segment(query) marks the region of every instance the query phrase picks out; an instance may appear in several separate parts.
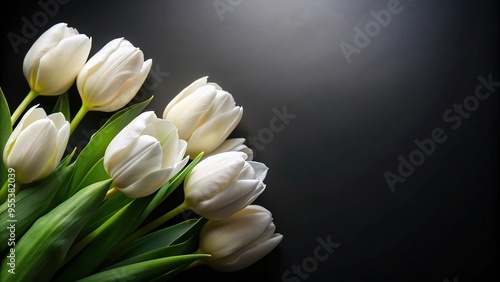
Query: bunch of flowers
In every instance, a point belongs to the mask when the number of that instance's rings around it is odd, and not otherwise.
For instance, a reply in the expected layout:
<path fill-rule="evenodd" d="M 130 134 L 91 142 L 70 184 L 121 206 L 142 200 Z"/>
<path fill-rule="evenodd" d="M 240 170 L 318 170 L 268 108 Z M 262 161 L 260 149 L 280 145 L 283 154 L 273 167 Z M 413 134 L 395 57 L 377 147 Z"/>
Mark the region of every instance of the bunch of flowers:
<path fill-rule="evenodd" d="M 264 182 L 268 169 L 263 163 L 253 161 L 252 150 L 244 145 L 245 138 L 227 139 L 241 119 L 244 109 L 236 105 L 232 95 L 206 77 L 194 81 L 169 102 L 160 118 L 152 111 L 142 112 L 153 98 L 127 107 L 144 82 L 151 68 L 152 59 L 144 60 L 143 52 L 124 38 L 113 39 L 90 58 L 91 38 L 60 22 L 49 29 L 39 37 L 25 56 L 23 70 L 31 90 L 19 107 L 11 114 L 6 98 L 0 89 L 0 144 L 3 160 L 0 164 L 0 180 L 3 185 L 0 191 L 0 250 L 2 254 L 0 281 L 119 281 L 123 279 L 138 281 L 165 281 L 182 271 L 203 263 L 219 271 L 238 271 L 256 262 L 277 246 L 283 237 L 275 231 L 271 213 L 263 207 L 251 204 L 267 187 Z M 66 154 L 69 138 L 85 115 L 91 111 L 115 112 L 95 134 L 81 152 Z M 50 115 L 38 105 L 27 108 L 36 96 L 57 96 L 58 100 Z M 81 98 L 81 109 L 71 119 L 68 90 L 75 83 Z M 178 187 L 182 187 L 184 200 L 170 211 L 162 211 L 164 202 Z M 169 224 L 168 221 L 189 210 L 198 215 Z"/>

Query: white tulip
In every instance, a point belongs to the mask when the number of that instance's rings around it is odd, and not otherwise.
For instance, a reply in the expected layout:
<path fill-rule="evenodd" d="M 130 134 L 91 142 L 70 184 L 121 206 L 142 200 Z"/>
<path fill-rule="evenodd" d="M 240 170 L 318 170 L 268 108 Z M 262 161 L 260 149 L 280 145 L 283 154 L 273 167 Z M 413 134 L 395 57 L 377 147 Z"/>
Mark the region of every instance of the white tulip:
<path fill-rule="evenodd" d="M 77 87 L 81 97 L 83 106 L 88 110 L 107 112 L 111 112 L 120 109 L 132 100 L 144 82 L 151 68 L 152 62 L 151 58 L 144 62 L 144 56 L 142 51 L 123 38 L 117 38 L 108 43 L 92 57 L 89 60 L 83 67 L 77 77 Z"/>
<path fill-rule="evenodd" d="M 224 141 L 221 145 L 209 154 L 207 154 L 203 155 L 202 159 L 206 159 L 207 157 L 215 155 L 220 153 L 233 151 L 242 152 L 246 154 L 247 154 L 247 161 L 251 161 L 253 158 L 253 153 L 252 149 L 248 147 L 244 144 L 245 140 L 245 138 L 234 138 L 232 139 L 228 139 Z"/>
<path fill-rule="evenodd" d="M 67 23 L 60 23 L 53 26 L 41 35 L 35 42 L 25 56 L 23 64 L 23 71 L 26 78 L 31 89 L 39 95 L 52 96 L 61 94 L 68 90 L 74 82 L 77 75 L 87 60 L 91 47 L 91 39 L 83 34 L 79 34 L 76 29 L 67 27 Z"/>
<path fill-rule="evenodd" d="M 179 136 L 188 142 L 187 154 L 194 157 L 202 152 L 209 154 L 223 143 L 240 121 L 242 117 L 243 111 L 242 107 L 236 106 L 232 95 L 214 83 L 207 83 L 208 77 L 204 77 L 197 80 L 180 92 L 166 107 L 163 114 L 163 118 L 171 121 L 179 130 Z"/>
<path fill-rule="evenodd" d="M 116 188 L 127 196 L 134 198 L 145 197 L 155 192 L 185 166 L 190 157 L 184 157 L 187 144 L 184 140 L 179 139 L 177 130 L 173 124 L 163 119 L 158 118 L 152 111 L 141 113 L 138 117 L 137 117 L 121 131 L 117 134 L 107 147 L 104 157 L 104 166 L 106 171 L 113 180 Z"/>
<path fill-rule="evenodd" d="M 22 184 L 29 183 L 43 178 L 50 174 L 56 167 L 60 161 L 66 148 L 69 137 L 70 129 L 69 123 L 62 113 L 55 113 L 47 116 L 44 110 L 36 105 L 28 110 L 24 115 L 13 131 L 6 144 L 3 154 L 3 160 L 6 167 L 15 169 L 16 175 L 16 181 Z"/>
<path fill-rule="evenodd" d="M 242 209 L 253 202 L 264 190 L 266 186 L 263 182 L 266 176 L 268 168 L 262 163 L 245 160 L 247 155 L 241 152 L 225 152 L 207 158 L 199 162 L 193 169 L 186 178 L 184 188 L 186 206 L 201 216 L 209 219 L 218 220 L 228 217 Z"/>
<path fill-rule="evenodd" d="M 210 220 L 205 224 L 200 233 L 200 243 L 198 253 L 206 253 L 212 256 L 200 262 L 208 265 L 212 268 L 219 271 L 228 272 L 238 271 L 251 265 L 266 255 L 276 247 L 281 241 L 283 236 L 279 233 L 275 233 L 275 226 L 272 220 L 272 214 L 266 209 L 260 206 L 254 205 L 250 205 L 232 216 L 223 220 L 217 221 Z"/>

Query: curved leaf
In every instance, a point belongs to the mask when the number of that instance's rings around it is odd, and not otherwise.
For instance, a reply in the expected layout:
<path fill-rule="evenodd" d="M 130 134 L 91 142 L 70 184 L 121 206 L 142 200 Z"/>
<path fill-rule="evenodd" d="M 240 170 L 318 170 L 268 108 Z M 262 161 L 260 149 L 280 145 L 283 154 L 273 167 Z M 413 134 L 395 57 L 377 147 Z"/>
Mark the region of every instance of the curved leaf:
<path fill-rule="evenodd" d="M 123 279 L 131 279 L 134 281 L 150 281 L 167 272 L 178 268 L 182 266 L 203 258 L 210 257 L 206 254 L 190 254 L 188 255 L 174 256 L 142 262 L 116 268 L 98 273 L 77 281 L 82 282 L 98 282 L 119 281 Z"/>
<path fill-rule="evenodd" d="M 30 228 L 35 221 L 47 211 L 53 198 L 57 191 L 61 186 L 65 179 L 69 178 L 74 167 L 73 165 L 66 166 L 64 160 L 61 165 L 50 175 L 44 179 L 37 182 L 21 190 L 16 194 L 15 201 L 16 238 L 19 238 Z M 0 250 L 5 250 L 8 246 L 9 231 L 5 228 L 0 228 Z M 9 215 L 8 207 L 8 203 L 6 202 L 0 206 L 0 219 L 2 222 L 6 222 Z"/>
<path fill-rule="evenodd" d="M 1 266 L 0 281 L 49 281 L 53 275 L 61 265 L 67 252 L 71 246 L 78 233 L 86 222 L 102 201 L 110 184 L 110 180 L 105 180 L 91 185 L 81 190 L 72 197 L 61 204 L 37 220 L 16 245 L 16 268 L 24 270 L 16 272 L 16 276 L 7 272 L 9 258 L 5 257 Z"/>
<path fill-rule="evenodd" d="M 11 134 L 12 130 L 11 117 L 8 103 L 1 88 L 0 89 L 0 154 L 3 154 L 4 148 L 7 141 Z M 2 161 L 0 161 L 0 186 L 7 181 L 7 171 Z"/>
<path fill-rule="evenodd" d="M 63 114 L 67 121 L 70 121 L 70 106 L 69 102 L 68 93 L 66 92 L 61 95 L 59 95 L 58 99 L 54 107 L 53 112 L 53 113 L 60 112 Z"/>

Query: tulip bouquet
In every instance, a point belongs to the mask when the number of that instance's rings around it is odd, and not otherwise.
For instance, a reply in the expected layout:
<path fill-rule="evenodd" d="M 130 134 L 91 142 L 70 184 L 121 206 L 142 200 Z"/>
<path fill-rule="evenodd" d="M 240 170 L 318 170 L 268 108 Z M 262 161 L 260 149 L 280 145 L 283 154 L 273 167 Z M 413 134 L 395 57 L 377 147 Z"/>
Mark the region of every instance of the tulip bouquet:
<path fill-rule="evenodd" d="M 232 95 L 206 77 L 194 81 L 167 104 L 161 118 L 152 111 L 143 111 L 152 99 L 129 105 L 150 72 L 152 59 L 144 60 L 143 52 L 122 37 L 112 40 L 90 58 L 91 39 L 63 22 L 53 26 L 39 37 L 25 56 L 23 70 L 31 91 L 12 114 L 5 96 L 0 88 L 0 147 L 3 161 L 0 165 L 0 250 L 2 255 L 0 281 L 166 281 L 182 271 L 204 264 L 218 271 L 237 271 L 255 263 L 278 245 L 283 237 L 275 229 L 271 213 L 263 207 L 251 203 L 266 189 L 264 182 L 268 169 L 263 163 L 253 161 L 252 150 L 245 145 L 243 138 L 227 139 L 242 118 L 243 108 L 236 105 Z M 67 150 L 68 140 L 83 118 L 91 111 L 113 112 L 111 117 L 92 137 L 87 145 L 79 152 Z M 68 90 L 75 83 L 81 98 L 81 109 L 72 117 L 70 111 Z M 57 101 L 51 113 L 36 105 L 28 107 L 37 96 L 57 96 Z M 170 207 L 174 191 L 180 187 L 184 190 L 178 192 L 184 199 Z M 180 221 L 179 214 L 189 210 L 196 214 Z"/>

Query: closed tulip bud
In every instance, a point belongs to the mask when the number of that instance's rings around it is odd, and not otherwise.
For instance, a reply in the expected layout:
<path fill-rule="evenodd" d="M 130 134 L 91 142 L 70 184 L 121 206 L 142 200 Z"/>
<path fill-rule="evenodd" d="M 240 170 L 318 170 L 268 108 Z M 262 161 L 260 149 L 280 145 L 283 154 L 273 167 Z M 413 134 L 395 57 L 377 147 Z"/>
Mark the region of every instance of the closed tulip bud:
<path fill-rule="evenodd" d="M 225 152 L 207 158 L 201 161 L 197 164 L 186 178 L 184 189 L 186 206 L 201 216 L 209 219 L 218 220 L 226 218 L 237 212 L 253 202 L 264 190 L 266 186 L 263 182 L 266 176 L 268 168 L 262 163 L 245 160 L 247 155 L 241 152 Z"/>
<path fill-rule="evenodd" d="M 132 100 L 144 82 L 151 68 L 152 62 L 151 58 L 144 62 L 144 56 L 142 51 L 123 38 L 117 38 L 108 43 L 92 57 L 89 60 L 83 67 L 77 77 L 77 87 L 81 97 L 83 106 L 87 110 L 107 112 L 111 112 L 120 109 Z"/>
<path fill-rule="evenodd" d="M 245 140 L 244 138 L 234 138 L 232 139 L 228 139 L 223 142 L 220 146 L 209 154 L 204 155 L 202 159 L 204 159 L 210 156 L 212 156 L 220 153 L 233 151 L 240 152 L 247 154 L 247 161 L 251 161 L 253 158 L 253 153 L 252 149 L 251 149 L 244 144 Z"/>
<path fill-rule="evenodd" d="M 188 142 L 187 154 L 193 157 L 202 152 L 209 154 L 223 143 L 240 121 L 242 117 L 243 111 L 242 107 L 236 106 L 232 95 L 214 83 L 207 83 L 208 77 L 204 77 L 197 80 L 180 92 L 167 106 L 164 111 L 163 118 L 171 121 L 179 130 L 179 136 Z"/>
<path fill-rule="evenodd" d="M 79 34 L 76 29 L 67 27 L 67 23 L 60 23 L 53 26 L 41 35 L 35 42 L 25 56 L 23 64 L 23 71 L 26 78 L 31 89 L 39 95 L 52 96 L 61 94 L 68 90 L 74 82 L 77 75 L 87 60 L 91 46 L 91 39 L 83 34 Z"/>
<path fill-rule="evenodd" d="M 228 218 L 218 221 L 209 221 L 205 224 L 200 233 L 200 241 L 198 253 L 206 253 L 212 256 L 199 262 L 209 265 L 213 269 L 224 272 L 231 272 L 240 270 L 251 265 L 266 255 L 276 247 L 281 241 L 283 236 L 279 233 L 275 233 L 275 226 L 273 222 L 271 213 L 266 209 L 257 205 L 251 205 Z"/>
<path fill-rule="evenodd" d="M 159 118 L 151 111 L 141 114 L 137 117 L 121 131 L 117 134 L 107 147 L 104 157 L 104 166 L 106 171 L 112 179 L 116 189 L 129 197 L 136 198 L 148 196 L 156 191 L 179 171 L 184 167 L 189 158 L 184 156 L 187 144 L 184 140 L 179 139 L 177 130 L 173 124 L 165 120 Z"/>
<path fill-rule="evenodd" d="M 29 183 L 43 178 L 50 174 L 56 167 L 60 161 L 66 148 L 69 137 L 70 127 L 68 122 L 62 113 L 55 113 L 48 116 L 42 108 L 38 108 L 34 106 L 27 111 L 15 128 L 7 141 L 3 154 L 3 160 L 6 167 L 13 168 L 16 173 L 16 181 L 22 184 Z"/>

